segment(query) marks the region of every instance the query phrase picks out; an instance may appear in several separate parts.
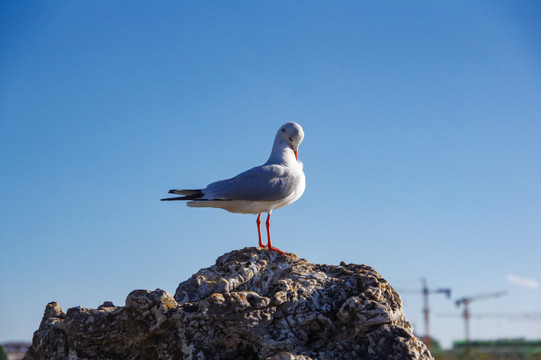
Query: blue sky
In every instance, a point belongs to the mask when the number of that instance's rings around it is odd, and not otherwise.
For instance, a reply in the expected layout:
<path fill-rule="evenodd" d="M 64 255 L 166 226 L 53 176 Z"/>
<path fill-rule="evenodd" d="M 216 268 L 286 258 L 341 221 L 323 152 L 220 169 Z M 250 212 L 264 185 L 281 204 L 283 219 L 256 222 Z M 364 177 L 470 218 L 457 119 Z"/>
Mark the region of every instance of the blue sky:
<path fill-rule="evenodd" d="M 173 294 L 178 284 L 225 252 L 257 244 L 255 216 L 232 214 L 216 209 L 189 209 L 182 204 L 158 202 L 171 187 L 197 188 L 266 162 L 278 127 L 289 120 L 302 124 L 306 135 L 298 156 L 304 163 L 308 186 L 301 200 L 272 214 L 273 245 L 316 263 L 337 264 L 342 261 L 372 265 L 401 292 L 407 319 L 423 334 L 421 296 L 405 290 L 420 289 L 423 276 L 431 287 L 452 287 L 453 299 L 432 295 L 432 335 L 447 345 L 464 337 L 462 318 L 439 316 L 460 313 L 452 300 L 460 297 L 507 290 L 506 297 L 471 303 L 471 313 L 541 313 L 541 248 L 541 62 L 541 5 L 537 1 L 291 2 L 180 2 L 60 1 L 36 2 L 2 1 L 0 5 L 0 233 L 2 256 L 0 264 L 0 342 L 31 339 L 48 301 L 57 301 L 63 309 L 75 306 L 96 307 L 108 299 L 121 306 L 130 290 L 162 288 Z M 541 322 L 488 318 L 472 320 L 471 337 L 485 339 L 512 337 L 541 338 Z"/>

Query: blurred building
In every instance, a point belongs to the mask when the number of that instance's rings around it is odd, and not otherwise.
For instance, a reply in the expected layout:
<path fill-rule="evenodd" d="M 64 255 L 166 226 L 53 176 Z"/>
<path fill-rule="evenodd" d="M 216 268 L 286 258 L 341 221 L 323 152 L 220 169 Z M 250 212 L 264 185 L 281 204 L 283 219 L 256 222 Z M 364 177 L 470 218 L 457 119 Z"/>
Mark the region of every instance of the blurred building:
<path fill-rule="evenodd" d="M 30 343 L 22 342 L 9 342 L 11 343 L 6 343 L 2 345 L 6 354 L 7 354 L 7 359 L 10 360 L 22 360 L 22 359 L 28 350 L 31 345 Z"/>
<path fill-rule="evenodd" d="M 541 360 L 541 340 L 535 340 L 513 339 L 507 340 L 484 341 L 470 341 L 469 343 L 464 341 L 457 341 L 453 343 L 453 349 L 434 355 L 437 360 L 467 360 L 471 359 L 490 360 Z"/>

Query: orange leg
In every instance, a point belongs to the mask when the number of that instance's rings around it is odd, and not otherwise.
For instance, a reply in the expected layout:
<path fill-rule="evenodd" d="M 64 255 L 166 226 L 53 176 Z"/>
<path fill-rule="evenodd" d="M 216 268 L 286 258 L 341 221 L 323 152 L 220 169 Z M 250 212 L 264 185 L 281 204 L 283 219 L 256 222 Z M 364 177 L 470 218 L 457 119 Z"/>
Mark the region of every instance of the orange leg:
<path fill-rule="evenodd" d="M 273 248 L 271 244 L 270 227 L 270 218 L 271 212 L 269 212 L 268 215 L 266 223 L 267 233 L 268 238 L 268 242 L 267 246 L 269 250 L 277 251 L 278 252 L 284 255 L 285 255 L 285 253 L 279 249 L 274 247 Z"/>
<path fill-rule="evenodd" d="M 262 242 L 261 232 L 260 227 L 261 222 L 260 217 L 261 219 L 261 212 L 258 216 L 256 221 L 258 230 L 259 242 L 259 247 L 266 247 Z"/>

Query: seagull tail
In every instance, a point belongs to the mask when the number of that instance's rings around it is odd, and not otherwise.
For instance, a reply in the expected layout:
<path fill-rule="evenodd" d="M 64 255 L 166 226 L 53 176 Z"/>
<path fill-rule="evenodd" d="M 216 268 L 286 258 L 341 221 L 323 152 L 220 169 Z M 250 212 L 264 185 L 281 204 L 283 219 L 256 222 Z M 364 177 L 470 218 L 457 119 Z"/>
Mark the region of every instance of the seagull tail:
<path fill-rule="evenodd" d="M 185 195 L 183 196 L 168 198 L 164 198 L 160 200 L 162 201 L 183 200 L 193 200 L 201 198 L 203 195 L 202 191 L 199 189 L 195 190 L 173 189 L 168 191 L 170 194 L 181 195 Z"/>

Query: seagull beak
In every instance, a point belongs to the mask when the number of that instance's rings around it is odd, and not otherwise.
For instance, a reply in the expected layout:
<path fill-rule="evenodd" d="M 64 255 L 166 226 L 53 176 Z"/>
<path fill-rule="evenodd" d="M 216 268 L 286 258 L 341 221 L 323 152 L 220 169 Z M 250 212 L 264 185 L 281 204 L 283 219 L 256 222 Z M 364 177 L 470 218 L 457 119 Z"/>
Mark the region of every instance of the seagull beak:
<path fill-rule="evenodd" d="M 291 146 L 289 146 L 294 153 L 296 160 L 297 158 L 297 150 L 296 150 Z"/>

